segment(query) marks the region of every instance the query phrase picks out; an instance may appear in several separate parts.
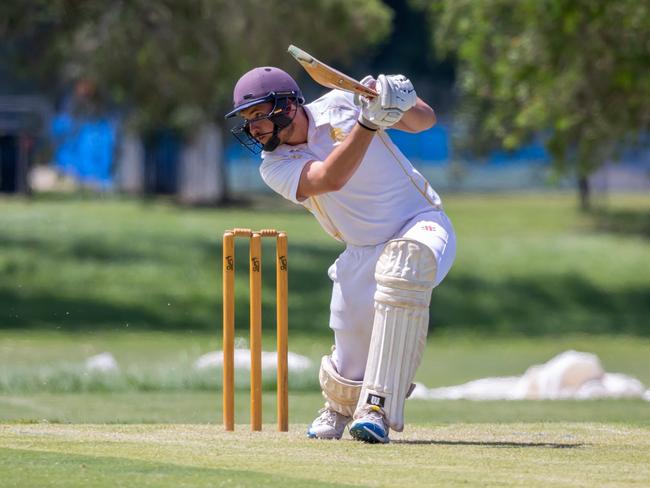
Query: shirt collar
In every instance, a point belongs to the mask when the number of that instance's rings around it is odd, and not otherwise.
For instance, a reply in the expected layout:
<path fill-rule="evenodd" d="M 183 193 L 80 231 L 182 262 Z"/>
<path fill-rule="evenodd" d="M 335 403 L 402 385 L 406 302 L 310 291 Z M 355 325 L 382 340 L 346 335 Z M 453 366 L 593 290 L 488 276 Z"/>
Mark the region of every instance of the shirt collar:
<path fill-rule="evenodd" d="M 322 108 L 318 102 L 316 101 L 309 104 L 303 106 L 309 120 L 309 131 L 310 135 L 313 129 L 320 127 L 329 123 L 330 119 L 328 111 L 320 109 Z"/>

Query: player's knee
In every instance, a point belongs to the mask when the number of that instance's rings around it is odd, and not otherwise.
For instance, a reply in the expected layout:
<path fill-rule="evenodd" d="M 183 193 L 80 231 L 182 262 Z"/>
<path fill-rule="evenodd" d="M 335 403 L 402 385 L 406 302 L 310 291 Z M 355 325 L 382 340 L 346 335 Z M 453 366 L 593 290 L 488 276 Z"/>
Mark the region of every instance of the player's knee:
<path fill-rule="evenodd" d="M 425 307 L 429 305 L 431 291 L 435 283 L 437 268 L 436 258 L 431 250 L 421 242 L 411 239 L 399 238 L 388 242 L 378 260 L 375 271 L 375 278 L 377 282 L 377 288 L 374 301 L 408 308 L 415 307 Z"/>

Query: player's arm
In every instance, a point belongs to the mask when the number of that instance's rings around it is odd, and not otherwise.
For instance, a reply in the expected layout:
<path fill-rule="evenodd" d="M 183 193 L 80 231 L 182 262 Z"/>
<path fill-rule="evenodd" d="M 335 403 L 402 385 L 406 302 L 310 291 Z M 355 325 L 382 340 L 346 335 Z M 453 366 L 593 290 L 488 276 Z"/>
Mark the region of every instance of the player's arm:
<path fill-rule="evenodd" d="M 437 120 L 434 110 L 426 103 L 418 97 L 415 106 L 406 111 L 400 120 L 391 127 L 393 128 L 407 132 L 416 133 L 421 132 L 429 129 L 434 126 Z"/>
<path fill-rule="evenodd" d="M 310 161 L 303 167 L 296 194 L 297 200 L 304 200 L 311 196 L 339 190 L 347 183 L 359 166 L 371 142 L 375 132 L 367 129 L 356 123 L 348 136 L 336 147 L 324 161 Z"/>

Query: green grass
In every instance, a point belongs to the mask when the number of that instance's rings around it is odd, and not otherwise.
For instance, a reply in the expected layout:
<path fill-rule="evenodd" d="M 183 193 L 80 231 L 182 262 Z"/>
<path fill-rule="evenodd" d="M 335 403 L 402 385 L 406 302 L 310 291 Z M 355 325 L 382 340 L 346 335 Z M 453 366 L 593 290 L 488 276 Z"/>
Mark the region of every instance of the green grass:
<path fill-rule="evenodd" d="M 153 332 L 44 333 L 35 331 L 19 332 L 0 331 L 0 422 L 127 423 L 191 422 L 214 423 L 221 421 L 220 387 L 221 371 L 209 370 L 203 375 L 193 377 L 189 366 L 200 354 L 220 347 L 218 338 L 212 335 Z M 416 380 L 430 387 L 452 385 L 488 376 L 521 375 L 531 364 L 544 362 L 560 352 L 570 349 L 592 352 L 600 356 L 606 371 L 628 373 L 650 386 L 650 340 L 646 338 L 601 336 L 568 336 L 556 338 L 480 338 L 434 335 L 429 340 Z M 435 422 L 500 422 L 579 421 L 618 422 L 650 425 L 650 410 L 646 401 L 490 402 L 409 400 L 407 411 L 409 423 Z M 290 375 L 290 400 L 291 422 L 305 424 L 312 420 L 322 401 L 318 388 L 316 367 L 320 356 L 329 351 L 330 341 L 302 334 L 290 337 L 290 349 L 312 359 L 315 367 L 301 375 Z M 122 372 L 115 377 L 87 379 L 82 365 L 86 356 L 109 350 L 117 359 Z M 248 382 L 246 371 L 237 376 L 237 422 L 247 422 Z M 265 413 L 268 423 L 274 420 L 273 375 L 266 375 Z M 66 365 L 75 372 L 75 382 L 68 376 L 56 377 L 64 370 L 61 365 Z M 274 350 L 270 337 L 266 337 L 265 350 Z"/>
<path fill-rule="evenodd" d="M 395 434 L 391 444 L 370 446 L 347 440 L 322 442 L 305 440 L 301 426 L 292 428 L 288 434 L 276 433 L 223 432 L 220 428 L 208 425 L 140 425 L 118 426 L 94 425 L 0 425 L 0 468 L 4 487 L 27 486 L 330 486 L 550 486 L 646 486 L 650 477 L 650 429 L 623 425 L 558 423 L 554 424 L 459 424 L 444 426 L 428 423 L 401 435 Z"/>
<path fill-rule="evenodd" d="M 330 284 L 325 271 L 343 247 L 324 234 L 310 214 L 273 203 L 247 209 L 184 209 L 163 202 L 145 203 L 120 198 L 88 199 L 76 197 L 67 199 L 41 198 L 33 200 L 3 199 L 0 220 L 0 329 L 96 330 L 160 330 L 211 331 L 218 327 L 220 303 L 220 239 L 225 227 L 278 227 L 290 232 L 290 313 L 292 329 L 327 336 Z M 539 194 L 534 195 L 450 196 L 444 202 L 458 232 L 458 259 L 446 282 L 432 295 L 431 328 L 438 331 L 537 335 L 575 332 L 650 335 L 650 249 L 646 229 L 650 216 L 650 196 L 611 196 L 608 208 L 587 216 L 577 213 L 573 195 Z M 247 316 L 246 248 L 238 245 L 237 315 L 244 321 Z M 264 315 L 272 315 L 273 272 L 264 274 Z M 264 253 L 273 252 L 269 242 Z"/>
<path fill-rule="evenodd" d="M 214 369 L 192 380 L 191 369 L 184 369 L 200 354 L 221 347 L 215 335 L 150 332 L 45 333 L 36 331 L 16 332 L 0 331 L 0 422 L 101 423 L 219 423 L 221 416 L 220 384 L 221 372 Z M 569 348 L 596 353 L 601 359 L 606 370 L 633 375 L 650 386 L 650 340 L 645 338 L 602 336 L 568 336 L 556 338 L 480 338 L 434 335 L 430 339 L 416 380 L 430 387 L 456 384 L 486 376 L 521 375 L 532 363 L 540 363 Z M 442 423 L 473 422 L 547 422 L 570 421 L 614 422 L 650 425 L 650 410 L 647 403 L 639 400 L 502 402 L 440 401 L 408 400 L 407 419 L 409 425 L 435 421 Z M 290 411 L 292 424 L 308 424 L 322 405 L 322 398 L 318 392 L 316 367 L 319 357 L 329 351 L 330 340 L 300 334 L 290 337 L 290 350 L 312 358 L 315 368 L 297 377 L 290 376 Z M 85 376 L 82 365 L 85 357 L 104 351 L 111 351 L 118 360 L 123 375 L 96 378 L 94 383 Z M 243 371 L 238 377 L 237 422 L 246 423 L 248 416 L 248 379 Z M 269 376 L 264 401 L 265 421 L 274 422 L 273 374 Z M 76 371 L 75 382 L 67 376 L 56 378 L 62 370 L 62 364 Z M 272 350 L 271 337 L 266 337 L 265 350 Z"/>
<path fill-rule="evenodd" d="M 273 202 L 247 209 L 184 209 L 162 202 L 139 202 L 117 197 L 73 198 L 0 199 L 0 486 L 28 486 L 388 486 L 475 485 L 498 486 L 647 486 L 650 478 L 650 408 L 641 400 L 485 402 L 408 400 L 406 430 L 387 446 L 369 446 L 351 442 L 308 442 L 303 431 L 322 404 L 314 370 L 290 380 L 290 433 L 274 433 L 273 377 L 268 378 L 264 397 L 265 433 L 247 432 L 248 403 L 245 377 L 238 383 L 236 433 L 221 430 L 220 371 L 197 374 L 190 366 L 200 354 L 220 348 L 220 238 L 227 227 L 278 227 L 290 234 L 290 349 L 315 360 L 328 351 L 332 340 L 327 325 L 330 287 L 325 270 L 343 248 L 323 233 L 310 215 Z M 614 197 L 590 216 L 577 213 L 573 195 L 538 194 L 534 195 L 456 196 L 444 199 L 459 236 L 458 258 L 450 277 L 434 293 L 431 310 L 431 335 L 417 380 L 431 387 L 455 384 L 486 376 L 522 374 L 532 363 L 540 363 L 569 348 L 598 353 L 606 370 L 631 374 L 650 386 L 650 299 L 650 196 Z M 87 375 L 82 364 L 88 355 L 112 351 L 121 367 L 115 376 Z M 244 271 L 237 279 L 238 335 L 245 337 L 247 277 Z M 271 323 L 273 276 L 268 268 L 264 281 L 266 323 Z M 246 267 L 246 248 L 238 246 L 237 267 Z M 273 338 L 266 334 L 264 350 L 273 350 Z"/>
<path fill-rule="evenodd" d="M 221 372 L 216 370 L 195 371 L 192 364 L 201 354 L 222 348 L 218 334 L 170 332 L 116 332 L 112 331 L 82 332 L 0 331 L 0 393 L 22 394 L 48 391 L 57 393 L 119 391 L 216 391 L 221 386 Z M 600 357 L 606 370 L 633 375 L 650 386 L 650 339 L 627 336 L 585 336 L 494 338 L 432 334 L 416 379 L 429 387 L 452 385 L 487 376 L 521 375 L 531 365 L 545 362 L 561 352 L 571 349 L 596 353 Z M 318 389 L 317 370 L 321 356 L 329 352 L 332 338 L 297 332 L 289 337 L 290 350 L 309 357 L 314 366 L 303 373 L 291 373 L 290 380 L 291 391 L 314 391 Z M 119 372 L 108 374 L 88 374 L 83 363 L 88 356 L 110 351 L 119 363 Z M 237 385 L 242 389 L 249 388 L 247 373 L 242 371 L 237 377 Z M 264 339 L 264 350 L 275 351 L 274 337 L 267 335 Z M 268 392 L 274 388 L 273 372 L 265 375 L 265 388 Z M 240 331 L 238 341 L 246 343 L 246 331 Z"/>
<path fill-rule="evenodd" d="M 209 392 L 137 392 L 0 394 L 0 423 L 104 424 L 171 423 L 221 424 L 221 395 L 217 390 Z M 457 423 L 568 422 L 604 422 L 650 427 L 650 409 L 647 402 L 640 400 L 542 401 L 431 401 L 410 399 L 406 405 L 407 433 L 421 424 L 433 422 L 452 425 Z M 305 430 L 323 404 L 322 396 L 316 392 L 291 392 L 290 397 L 290 421 L 292 426 L 300 426 Z M 241 425 L 238 429 L 248 429 L 249 415 L 247 393 L 241 392 L 236 395 L 236 422 Z M 266 392 L 263 399 L 265 430 L 275 430 L 275 394 Z"/>

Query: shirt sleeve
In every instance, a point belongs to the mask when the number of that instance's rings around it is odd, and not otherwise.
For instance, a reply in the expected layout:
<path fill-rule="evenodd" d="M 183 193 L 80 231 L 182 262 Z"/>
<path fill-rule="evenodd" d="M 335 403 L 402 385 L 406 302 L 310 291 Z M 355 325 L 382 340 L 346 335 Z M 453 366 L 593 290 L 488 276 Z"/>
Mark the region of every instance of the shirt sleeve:
<path fill-rule="evenodd" d="M 299 201 L 296 196 L 301 174 L 305 164 L 314 159 L 314 156 L 292 154 L 291 157 L 282 156 L 278 157 L 273 157 L 269 156 L 265 157 L 260 167 L 260 173 L 263 180 L 270 188 L 288 200 L 301 205 L 303 202 Z"/>

